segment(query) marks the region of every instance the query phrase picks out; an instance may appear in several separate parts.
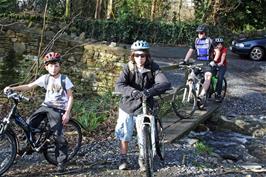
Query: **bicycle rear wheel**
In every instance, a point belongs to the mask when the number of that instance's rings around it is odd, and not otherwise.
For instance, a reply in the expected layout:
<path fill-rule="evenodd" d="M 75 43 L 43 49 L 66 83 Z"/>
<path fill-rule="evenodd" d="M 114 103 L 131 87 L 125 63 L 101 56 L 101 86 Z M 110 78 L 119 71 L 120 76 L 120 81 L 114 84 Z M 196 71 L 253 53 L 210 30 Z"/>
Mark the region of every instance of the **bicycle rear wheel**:
<path fill-rule="evenodd" d="M 227 82 L 225 78 L 223 78 L 222 88 L 221 93 L 221 101 L 219 102 L 222 102 L 226 95 L 227 87 Z M 206 101 L 211 98 L 212 94 L 214 94 L 214 92 L 216 96 L 216 90 L 215 91 L 212 85 L 210 85 L 210 87 L 207 92 L 206 97 Z"/>
<path fill-rule="evenodd" d="M 68 158 L 67 160 L 68 162 L 72 160 L 79 150 L 81 146 L 82 138 L 82 134 L 80 126 L 75 120 L 71 119 L 64 127 L 64 136 L 68 144 Z M 54 140 L 53 142 L 49 143 L 46 148 L 45 148 L 43 153 L 46 160 L 50 163 L 54 165 L 57 165 L 57 161 L 55 155 L 55 145 Z"/>
<path fill-rule="evenodd" d="M 165 154 L 164 138 L 164 134 L 162 126 L 161 120 L 157 118 L 156 121 L 155 138 L 156 148 L 156 152 L 160 159 L 160 160 L 164 160 Z"/>
<path fill-rule="evenodd" d="M 144 159 L 146 170 L 146 176 L 148 177 L 152 177 L 153 175 L 153 155 L 152 150 L 151 133 L 151 129 L 149 125 L 145 125 L 143 128 L 143 134 L 144 142 L 143 140 L 144 155 Z"/>
<path fill-rule="evenodd" d="M 176 90 L 174 94 L 171 102 L 173 110 L 177 116 L 181 118 L 182 119 L 190 118 L 192 116 L 196 109 L 196 94 L 194 90 L 190 91 L 189 92 L 189 87 L 188 85 L 184 85 L 177 89 Z"/>
<path fill-rule="evenodd" d="M 223 81 L 221 95 L 221 101 L 223 101 L 224 97 L 225 99 L 227 88 L 227 82 L 225 78 L 223 78 Z"/>
<path fill-rule="evenodd" d="M 6 133 L 0 134 L 0 176 L 4 173 L 10 168 L 14 161 L 16 157 L 17 148 L 17 144 L 15 139 L 8 131 L 4 132 Z"/>

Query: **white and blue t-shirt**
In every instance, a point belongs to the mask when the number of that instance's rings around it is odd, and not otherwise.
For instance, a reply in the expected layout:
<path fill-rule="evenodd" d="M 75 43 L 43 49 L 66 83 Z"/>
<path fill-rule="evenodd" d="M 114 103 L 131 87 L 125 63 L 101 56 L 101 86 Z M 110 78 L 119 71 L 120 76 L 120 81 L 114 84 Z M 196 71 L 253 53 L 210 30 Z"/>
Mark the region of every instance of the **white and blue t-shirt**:
<path fill-rule="evenodd" d="M 46 93 L 44 102 L 42 104 L 47 106 L 59 109 L 65 110 L 67 106 L 68 101 L 68 97 L 67 94 L 62 86 L 61 81 L 61 79 L 62 75 L 60 74 L 61 75 L 57 78 L 52 77 L 50 76 L 48 81 L 48 85 L 46 87 L 45 82 L 46 75 L 44 75 L 40 77 L 35 81 L 32 83 L 35 84 L 46 89 Z M 66 75 L 65 82 L 65 89 L 67 90 L 72 88 L 73 86 L 73 85 L 69 78 Z"/>

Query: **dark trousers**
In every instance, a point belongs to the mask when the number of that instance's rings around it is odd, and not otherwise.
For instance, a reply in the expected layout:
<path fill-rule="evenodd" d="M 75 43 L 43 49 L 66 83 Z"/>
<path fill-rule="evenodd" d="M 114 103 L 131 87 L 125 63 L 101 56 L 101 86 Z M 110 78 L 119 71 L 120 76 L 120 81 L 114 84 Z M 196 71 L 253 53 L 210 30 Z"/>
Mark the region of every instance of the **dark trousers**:
<path fill-rule="evenodd" d="M 216 91 L 217 95 L 221 95 L 223 80 L 226 70 L 226 67 L 224 66 L 219 66 L 218 68 L 218 72 L 217 69 L 213 69 L 212 72 L 213 75 L 217 75 L 218 77 L 217 85 L 216 87 Z"/>
<path fill-rule="evenodd" d="M 55 150 L 55 156 L 57 160 L 58 163 L 64 163 L 67 161 L 68 153 L 68 148 L 66 138 L 65 140 L 63 132 L 62 115 L 63 115 L 65 111 L 57 109 L 44 106 L 42 106 L 38 109 L 30 116 L 29 123 L 32 128 L 38 128 L 38 127 L 43 119 L 47 117 L 48 119 L 49 125 L 54 136 L 55 140 L 56 147 Z"/>

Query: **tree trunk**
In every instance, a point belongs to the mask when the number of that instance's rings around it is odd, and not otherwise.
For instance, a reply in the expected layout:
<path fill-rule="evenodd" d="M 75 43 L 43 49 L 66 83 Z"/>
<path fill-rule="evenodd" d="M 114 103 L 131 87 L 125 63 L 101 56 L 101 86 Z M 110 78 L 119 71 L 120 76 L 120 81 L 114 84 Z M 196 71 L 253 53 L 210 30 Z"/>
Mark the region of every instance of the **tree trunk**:
<path fill-rule="evenodd" d="M 109 0 L 108 2 L 107 13 L 107 19 L 111 19 L 113 16 L 113 0 Z"/>
<path fill-rule="evenodd" d="M 66 0 L 66 6 L 65 13 L 65 17 L 68 17 L 66 18 L 70 17 L 70 0 Z"/>
<path fill-rule="evenodd" d="M 151 13 L 150 20 L 153 21 L 154 20 L 156 8 L 157 0 L 152 0 Z"/>
<path fill-rule="evenodd" d="M 97 19 L 101 18 L 100 17 L 101 11 L 102 0 L 96 0 L 96 5 L 94 18 Z"/>

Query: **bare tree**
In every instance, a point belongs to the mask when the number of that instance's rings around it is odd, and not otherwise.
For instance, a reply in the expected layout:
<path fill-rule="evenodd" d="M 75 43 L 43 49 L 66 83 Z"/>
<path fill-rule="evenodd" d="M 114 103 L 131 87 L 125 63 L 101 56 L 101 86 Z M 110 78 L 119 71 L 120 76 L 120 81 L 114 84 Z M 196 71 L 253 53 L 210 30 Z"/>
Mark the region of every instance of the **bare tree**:
<path fill-rule="evenodd" d="M 157 0 L 152 0 L 151 13 L 150 20 L 153 21 L 155 16 L 156 10 L 157 6 L 156 8 L 157 4 Z"/>
<path fill-rule="evenodd" d="M 96 0 L 96 5 L 94 18 L 97 19 L 101 18 L 100 17 L 101 12 L 102 8 L 101 9 L 102 4 L 102 0 Z"/>
<path fill-rule="evenodd" d="M 113 14 L 113 0 L 108 0 L 107 14 L 107 19 L 108 19 L 112 18 Z"/>

